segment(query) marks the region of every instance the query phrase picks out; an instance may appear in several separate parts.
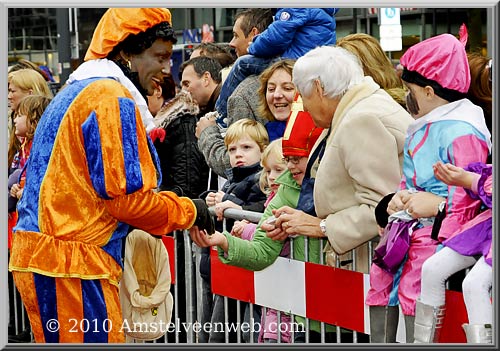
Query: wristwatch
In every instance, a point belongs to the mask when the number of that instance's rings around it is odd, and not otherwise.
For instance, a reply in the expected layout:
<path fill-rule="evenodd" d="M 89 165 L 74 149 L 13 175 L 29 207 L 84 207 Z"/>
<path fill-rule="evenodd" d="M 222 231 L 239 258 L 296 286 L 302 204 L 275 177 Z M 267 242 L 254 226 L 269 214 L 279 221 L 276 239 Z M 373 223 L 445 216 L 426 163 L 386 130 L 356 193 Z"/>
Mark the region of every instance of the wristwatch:
<path fill-rule="evenodd" d="M 442 213 L 445 210 L 446 206 L 446 202 L 448 201 L 444 200 L 443 201 L 439 203 L 438 208 L 438 214 Z"/>
<path fill-rule="evenodd" d="M 320 228 L 321 231 L 324 236 L 327 236 L 326 231 L 326 219 L 322 219 L 319 224 Z"/>

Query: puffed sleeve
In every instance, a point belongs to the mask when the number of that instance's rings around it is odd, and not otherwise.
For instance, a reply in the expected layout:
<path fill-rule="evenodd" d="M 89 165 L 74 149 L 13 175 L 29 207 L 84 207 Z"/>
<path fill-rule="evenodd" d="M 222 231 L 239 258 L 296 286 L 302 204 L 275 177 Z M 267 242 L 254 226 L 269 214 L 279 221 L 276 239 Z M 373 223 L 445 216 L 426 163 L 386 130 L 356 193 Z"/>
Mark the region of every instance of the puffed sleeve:
<path fill-rule="evenodd" d="M 103 199 L 107 209 L 113 217 L 154 234 L 164 234 L 173 230 L 187 228 L 193 224 L 196 216 L 196 211 L 191 200 L 177 197 L 174 193 L 167 192 L 157 193 L 153 191 L 157 186 L 160 176 L 156 153 L 148 139 L 137 107 L 132 99 L 124 97 L 111 97 L 102 99 L 96 108 L 82 124 L 83 143 L 89 173 L 92 185 L 98 196 Z"/>
<path fill-rule="evenodd" d="M 483 203 L 483 204 L 489 208 L 492 208 L 492 172 L 493 174 L 492 166 L 485 164 L 481 162 L 475 162 L 469 165 L 464 169 L 471 172 L 474 172 L 476 176 L 470 190 L 466 189 L 466 191 L 471 198 L 476 199 L 480 199 Z"/>

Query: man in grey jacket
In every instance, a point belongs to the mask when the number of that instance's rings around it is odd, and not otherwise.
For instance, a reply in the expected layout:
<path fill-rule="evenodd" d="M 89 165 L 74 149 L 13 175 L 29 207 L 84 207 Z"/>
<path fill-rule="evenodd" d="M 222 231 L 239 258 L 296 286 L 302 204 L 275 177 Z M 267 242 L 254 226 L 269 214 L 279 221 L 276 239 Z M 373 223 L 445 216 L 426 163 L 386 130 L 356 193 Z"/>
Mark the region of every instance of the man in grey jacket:
<path fill-rule="evenodd" d="M 208 116 L 203 116 L 197 124 L 196 133 L 198 140 L 198 145 L 206 160 L 210 168 L 221 177 L 226 177 L 225 173 L 226 169 L 231 168 L 229 161 L 229 157 L 224 142 L 224 136 L 225 130 L 220 129 L 216 124 L 215 119 Z M 257 92 L 260 86 L 259 76 L 253 74 L 241 82 L 228 99 L 228 115 L 226 123 L 228 126 L 239 119 L 248 118 L 254 119 L 264 124 L 268 123 L 266 119 L 262 118 L 258 112 L 259 98 Z M 248 47 L 254 36 L 262 32 L 272 21 L 272 12 L 268 9 L 248 9 L 237 14 L 235 18 L 235 22 L 233 26 L 233 38 L 229 45 L 234 48 L 238 56 L 248 54 Z"/>

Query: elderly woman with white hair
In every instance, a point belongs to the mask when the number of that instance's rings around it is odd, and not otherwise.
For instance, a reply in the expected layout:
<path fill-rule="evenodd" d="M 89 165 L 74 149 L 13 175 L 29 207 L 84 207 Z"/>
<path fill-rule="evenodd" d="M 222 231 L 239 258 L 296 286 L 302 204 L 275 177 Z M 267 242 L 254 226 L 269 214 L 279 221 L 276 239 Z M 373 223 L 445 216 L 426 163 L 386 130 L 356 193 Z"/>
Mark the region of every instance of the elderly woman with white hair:
<path fill-rule="evenodd" d="M 314 210 L 312 214 L 288 207 L 283 207 L 275 211 L 276 226 L 265 228 L 272 239 L 281 240 L 290 235 L 299 235 L 328 238 L 327 263 L 333 265 L 335 257 L 340 256 L 341 261 L 351 259 L 350 251 L 356 248 L 357 256 L 356 270 L 368 273 L 368 251 L 364 244 L 378 235 L 378 229 L 374 211 L 377 204 L 383 197 L 397 189 L 401 176 L 402 155 L 407 127 L 412 121 L 411 116 L 369 76 L 364 76 L 361 64 L 355 55 L 340 47 L 323 46 L 313 50 L 297 60 L 293 72 L 293 81 L 302 97 L 305 110 L 310 112 L 316 125 L 325 129 L 314 147 L 309 160 L 314 186 Z"/>
<path fill-rule="evenodd" d="M 367 273 L 369 269 L 367 242 L 377 236 L 378 230 L 375 214 L 375 207 L 384 196 L 395 191 L 400 181 L 406 130 L 413 119 L 402 107 L 369 76 L 364 76 L 360 61 L 354 54 L 340 47 L 323 46 L 313 50 L 297 60 L 293 70 L 293 81 L 302 96 L 304 109 L 310 112 L 316 125 L 325 129 L 311 152 L 308 163 L 314 183 L 313 197 L 315 209 L 306 211 L 284 206 L 273 213 L 278 218 L 274 225 L 262 226 L 268 236 L 276 240 L 283 240 L 290 235 L 299 235 L 328 238 L 326 263 L 334 266 L 337 256 L 344 263 L 352 259 L 351 250 L 356 252 L 356 270 Z M 377 319 L 372 321 L 374 327 L 385 319 L 385 310 L 379 310 L 380 314 L 370 312 L 370 316 Z M 302 208 L 301 197 L 308 194 L 301 194 L 298 208 Z"/>

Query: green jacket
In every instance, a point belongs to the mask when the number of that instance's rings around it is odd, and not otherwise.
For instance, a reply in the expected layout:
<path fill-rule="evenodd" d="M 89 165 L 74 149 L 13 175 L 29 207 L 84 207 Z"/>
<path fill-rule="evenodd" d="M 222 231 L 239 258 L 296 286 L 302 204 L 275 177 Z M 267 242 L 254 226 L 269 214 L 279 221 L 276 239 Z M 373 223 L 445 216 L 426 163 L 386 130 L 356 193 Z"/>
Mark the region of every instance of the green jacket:
<path fill-rule="evenodd" d="M 300 187 L 294 179 L 288 170 L 280 176 L 276 180 L 280 185 L 277 193 L 267 206 L 257 227 L 252 241 L 248 241 L 233 236 L 227 232 L 222 233 L 226 236 L 228 243 L 228 252 L 226 258 L 223 250 L 219 248 L 218 252 L 220 260 L 224 263 L 254 271 L 258 271 L 264 269 L 274 263 L 283 248 L 284 241 L 276 241 L 266 236 L 266 232 L 260 228 L 260 224 L 272 215 L 272 210 L 287 206 L 292 208 L 296 208 L 300 192 Z M 299 235 L 293 239 L 293 256 L 295 260 L 305 261 L 304 236 Z M 320 263 L 320 243 L 319 239 L 309 238 L 309 250 L 308 262 Z M 319 332 L 321 324 L 317 321 L 310 320 L 310 329 Z M 296 322 L 305 324 L 305 319 L 299 316 L 295 316 Z M 326 327 L 327 331 L 333 331 L 332 327 Z"/>

